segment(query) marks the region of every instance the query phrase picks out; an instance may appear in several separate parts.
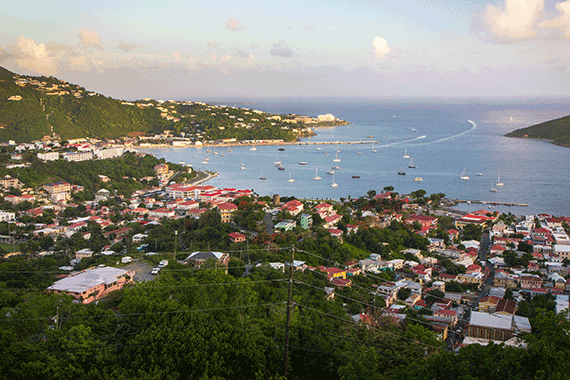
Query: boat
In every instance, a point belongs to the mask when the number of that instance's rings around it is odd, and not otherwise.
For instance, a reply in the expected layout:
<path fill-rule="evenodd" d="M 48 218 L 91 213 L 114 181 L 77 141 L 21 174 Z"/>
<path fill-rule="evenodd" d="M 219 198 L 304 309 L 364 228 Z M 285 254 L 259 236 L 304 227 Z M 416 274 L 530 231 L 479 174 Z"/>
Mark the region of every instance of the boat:
<path fill-rule="evenodd" d="M 228 152 L 232 152 L 233 151 L 230 147 L 228 150 Z"/>
<path fill-rule="evenodd" d="M 278 150 L 281 151 L 285 151 L 285 148 L 283 147 L 279 147 Z"/>
<path fill-rule="evenodd" d="M 375 153 L 377 152 L 377 148 L 376 150 L 373 142 L 372 150 L 371 151 Z"/>
<path fill-rule="evenodd" d="M 302 161 L 304 162 L 299 162 L 299 165 L 306 165 L 309 163 Z"/>
<path fill-rule="evenodd" d="M 358 155 L 362 155 L 362 152 L 358 151 L 360 152 L 357 152 Z"/>
<path fill-rule="evenodd" d="M 209 153 L 213 152 L 209 149 L 205 151 L 207 152 L 205 153 Z"/>
<path fill-rule="evenodd" d="M 266 180 L 267 179 L 263 174 L 263 170 L 261 173 L 260 180 Z"/>
<path fill-rule="evenodd" d="M 335 172 L 332 168 L 330 169 L 325 173 L 328 174 L 334 175 Z"/>
<path fill-rule="evenodd" d="M 225 154 L 221 153 L 223 154 L 220 154 L 221 157 L 225 157 Z"/>
<path fill-rule="evenodd" d="M 367 138 L 374 138 L 372 137 L 374 136 L 371 135 L 367 136 Z"/>
<path fill-rule="evenodd" d="M 360 179 L 360 175 L 357 174 L 357 173 L 356 171 L 352 176 L 352 178 L 358 179 L 359 177 Z"/>
<path fill-rule="evenodd" d="M 241 166 L 240 169 L 243 170 L 246 168 L 243 166 Z"/>
<path fill-rule="evenodd" d="M 338 184 L 334 182 L 334 172 L 333 175 L 332 181 L 330 185 L 330 187 L 336 188 L 337 186 L 338 188 Z"/>
<path fill-rule="evenodd" d="M 321 180 L 321 177 L 318 176 L 318 168 L 316 168 L 315 178 L 314 176 L 313 179 L 313 180 L 317 181 Z"/>
<path fill-rule="evenodd" d="M 504 184 L 500 182 L 500 174 L 498 175 L 498 179 L 496 185 L 496 186 L 500 186 L 499 187 L 504 185 Z"/>
<path fill-rule="evenodd" d="M 202 162 L 202 164 L 208 164 L 209 162 L 209 161 L 204 159 Z"/>
<path fill-rule="evenodd" d="M 328 156 L 329 154 L 330 153 L 325 153 L 325 156 Z"/>
<path fill-rule="evenodd" d="M 319 151 L 323 148 L 317 147 L 316 150 Z"/>
<path fill-rule="evenodd" d="M 479 176 L 483 176 L 483 173 L 478 173 L 475 175 Z"/>
<path fill-rule="evenodd" d="M 403 168 L 401 170 L 397 172 L 399 176 L 400 175 L 406 175 L 406 174 Z"/>
<path fill-rule="evenodd" d="M 497 192 L 497 189 L 496 188 L 492 188 L 488 191 L 493 192 Z"/>
<path fill-rule="evenodd" d="M 251 147 L 250 149 L 251 151 L 255 151 L 258 149 L 255 147 Z"/>
<path fill-rule="evenodd" d="M 416 167 L 413 163 L 413 159 L 410 159 L 410 164 L 409 162 L 408 168 L 416 168 Z"/>
<path fill-rule="evenodd" d="M 470 179 L 469 176 L 466 175 L 465 170 L 466 172 L 466 167 L 465 167 L 460 177 L 461 180 L 468 180 Z"/>
<path fill-rule="evenodd" d="M 407 148 L 405 151 L 405 155 L 404 153 L 403 158 L 410 158 L 410 157 L 407 153 Z"/>
<path fill-rule="evenodd" d="M 277 165 L 281 164 L 281 161 L 278 160 L 278 156 L 276 154 L 276 159 L 273 163 L 277 166 Z"/>
<path fill-rule="evenodd" d="M 422 181 L 424 180 L 420 177 L 416 177 L 412 180 L 418 182 Z"/>
<path fill-rule="evenodd" d="M 332 169 L 336 170 L 340 170 L 340 167 L 338 166 L 333 166 Z"/>
<path fill-rule="evenodd" d="M 289 179 L 287 179 L 287 182 L 291 183 L 295 181 L 295 179 L 291 178 L 291 173 L 289 173 Z"/>
<path fill-rule="evenodd" d="M 277 164 L 276 166 L 278 169 L 279 170 L 284 170 L 284 166 L 281 164 Z"/>
<path fill-rule="evenodd" d="M 339 162 L 342 160 L 338 158 L 338 150 L 336 154 L 335 155 L 335 159 L 334 157 L 333 162 Z"/>

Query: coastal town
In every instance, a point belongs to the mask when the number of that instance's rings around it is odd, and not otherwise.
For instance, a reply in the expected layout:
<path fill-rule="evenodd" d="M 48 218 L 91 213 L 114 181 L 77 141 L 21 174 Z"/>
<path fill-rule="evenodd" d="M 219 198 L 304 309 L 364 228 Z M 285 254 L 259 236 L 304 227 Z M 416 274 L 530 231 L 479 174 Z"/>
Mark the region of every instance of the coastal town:
<path fill-rule="evenodd" d="M 266 267 L 285 275 L 286 269 L 294 269 L 293 279 L 302 276 L 301 284 L 313 277 L 325 282 L 322 297 L 330 302 L 338 299 L 345 305 L 344 312 L 354 323 L 377 327 L 387 323 L 419 323 L 429 328 L 448 349 L 457 351 L 468 345 L 505 344 L 525 348 L 525 335 L 533 332 L 528 307 L 536 298 L 550 300 L 556 313 L 567 313 L 570 290 L 570 245 L 568 217 L 543 214 L 518 216 L 483 210 L 464 214 L 447 207 L 444 194 L 427 195 L 422 189 L 407 195 L 399 194 L 390 186 L 369 192 L 365 197 L 338 201 L 324 200 L 280 199 L 279 195 L 261 197 L 249 189 L 219 188 L 201 182 L 210 178 L 204 173 L 197 173 L 190 167 L 160 161 L 152 167 L 152 175 L 129 179 L 145 186 L 129 194 L 119 193 L 110 187 L 116 179 L 105 171 L 98 174 L 99 190 L 85 197 L 87 183 L 50 182 L 31 187 L 17 178 L 19 171 L 54 161 L 62 161 L 71 166 L 87 161 L 99 162 L 149 156 L 130 147 L 105 141 L 67 141 L 64 148 L 57 143 L 42 141 L 26 144 L 6 144 L 6 168 L 15 172 L 0 179 L 3 201 L 1 210 L 3 266 L 16 259 L 24 266 L 31 262 L 39 268 L 48 257 L 59 257 L 46 292 L 68 296 L 79 304 L 99 303 L 128 287 L 173 275 L 169 270 L 199 269 L 211 265 L 229 274 L 233 264 L 244 264 L 244 271 L 232 272 L 240 278 Z M 201 234 L 193 230 L 207 221 L 218 230 L 216 234 Z M 355 289 L 361 289 L 357 302 L 353 302 Z M 18 287 L 7 273 L 2 278 Z M 290 261 L 287 253 L 294 251 L 295 259 Z"/>

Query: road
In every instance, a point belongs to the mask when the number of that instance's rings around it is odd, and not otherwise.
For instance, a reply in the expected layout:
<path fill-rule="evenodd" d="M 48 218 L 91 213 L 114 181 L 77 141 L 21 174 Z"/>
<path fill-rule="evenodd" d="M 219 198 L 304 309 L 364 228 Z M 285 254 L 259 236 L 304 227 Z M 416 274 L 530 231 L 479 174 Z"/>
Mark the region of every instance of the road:
<path fill-rule="evenodd" d="M 471 304 L 471 307 L 466 307 L 464 314 L 456 325 L 454 330 L 449 335 L 446 343 L 448 349 L 452 349 L 453 345 L 459 343 L 463 338 L 468 326 L 468 322 L 470 319 L 471 310 L 478 310 L 480 300 L 488 295 L 493 284 L 495 272 L 494 266 L 492 264 L 487 258 L 487 254 L 491 243 L 489 233 L 487 232 L 483 232 L 480 239 L 479 258 L 480 262 L 485 263 L 484 265 L 491 270 L 489 275 L 476 298 L 474 298 Z"/>

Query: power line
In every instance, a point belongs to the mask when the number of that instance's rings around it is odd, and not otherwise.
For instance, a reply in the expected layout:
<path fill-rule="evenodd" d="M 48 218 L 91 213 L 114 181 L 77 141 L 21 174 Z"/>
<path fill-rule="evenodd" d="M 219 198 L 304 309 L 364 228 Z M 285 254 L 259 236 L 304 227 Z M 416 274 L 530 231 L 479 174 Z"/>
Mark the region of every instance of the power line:
<path fill-rule="evenodd" d="M 155 315 L 175 314 L 199 312 L 204 312 L 225 310 L 236 309 L 243 309 L 251 307 L 257 307 L 277 305 L 282 305 L 286 303 L 282 302 L 276 302 L 274 303 L 257 304 L 247 305 L 243 305 L 224 307 L 217 308 L 197 309 L 176 310 L 172 311 L 152 312 L 133 313 L 116 315 L 118 314 L 108 315 L 82 316 L 71 316 L 67 319 L 83 319 L 106 318 L 122 318 L 132 316 Z M 43 318 L 28 318 L 20 319 L 16 318 L 0 319 L 0 322 L 27 321 L 39 321 L 48 319 L 52 319 L 49 317 L 45 317 Z"/>

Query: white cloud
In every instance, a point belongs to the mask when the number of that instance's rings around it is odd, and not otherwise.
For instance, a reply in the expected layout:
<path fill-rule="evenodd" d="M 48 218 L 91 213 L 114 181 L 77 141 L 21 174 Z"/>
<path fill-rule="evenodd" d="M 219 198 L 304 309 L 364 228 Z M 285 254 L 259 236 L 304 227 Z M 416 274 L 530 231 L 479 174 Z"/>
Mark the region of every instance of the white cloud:
<path fill-rule="evenodd" d="M 239 19 L 234 19 L 228 18 L 225 23 L 225 28 L 226 30 L 235 31 L 240 31 L 246 29 L 246 27 L 242 27 L 241 24 L 241 20 Z"/>
<path fill-rule="evenodd" d="M 92 47 L 101 50 L 104 48 L 100 44 L 100 38 L 97 32 L 93 30 L 79 29 L 78 36 L 80 40 L 80 46 L 85 49 L 91 48 Z"/>
<path fill-rule="evenodd" d="M 390 53 L 391 49 L 388 45 L 385 38 L 376 36 L 372 43 L 373 46 L 370 51 L 370 56 L 373 62 L 378 62 L 382 61 L 387 54 Z"/>
<path fill-rule="evenodd" d="M 5 62 L 11 66 L 18 67 L 34 74 L 47 75 L 55 75 L 57 72 L 57 65 L 56 58 L 52 56 L 52 52 L 48 49 L 44 43 L 36 43 L 33 39 L 29 39 L 21 34 L 0 56 L 0 62 Z"/>
<path fill-rule="evenodd" d="M 285 57 L 289 58 L 293 56 L 293 52 L 292 51 L 286 44 L 284 40 L 280 40 L 279 42 L 273 44 L 270 53 L 273 56 Z"/>
<path fill-rule="evenodd" d="M 544 29 L 549 37 L 558 38 L 563 38 L 570 39 L 570 1 L 564 1 L 556 4 L 555 8 L 558 10 L 559 14 L 558 16 L 548 20 L 546 20 L 538 24 L 539 27 Z"/>

